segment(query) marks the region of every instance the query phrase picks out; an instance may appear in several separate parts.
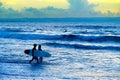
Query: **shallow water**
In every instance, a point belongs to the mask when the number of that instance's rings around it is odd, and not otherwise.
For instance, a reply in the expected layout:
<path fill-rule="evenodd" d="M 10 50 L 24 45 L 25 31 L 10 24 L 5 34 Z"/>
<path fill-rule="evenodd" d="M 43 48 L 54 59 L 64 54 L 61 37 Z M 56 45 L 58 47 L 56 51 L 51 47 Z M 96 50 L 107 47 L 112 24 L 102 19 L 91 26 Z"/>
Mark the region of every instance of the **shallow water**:
<path fill-rule="evenodd" d="M 31 80 L 119 80 L 120 78 L 120 52 L 119 54 L 120 49 L 119 44 L 120 46 L 120 28 L 119 30 L 120 25 L 117 23 L 112 23 L 112 22 L 108 24 L 106 23 L 96 23 L 68 22 L 0 22 L 0 74 L 0 78 L 3 80 L 24 80 L 28 79 Z M 43 62 L 37 65 L 35 61 L 30 64 L 29 63 L 30 58 L 31 60 L 31 56 L 25 55 L 24 52 L 25 49 L 30 49 L 32 48 L 34 43 L 41 44 L 43 50 L 46 50 L 53 55 L 49 58 L 44 58 Z"/>

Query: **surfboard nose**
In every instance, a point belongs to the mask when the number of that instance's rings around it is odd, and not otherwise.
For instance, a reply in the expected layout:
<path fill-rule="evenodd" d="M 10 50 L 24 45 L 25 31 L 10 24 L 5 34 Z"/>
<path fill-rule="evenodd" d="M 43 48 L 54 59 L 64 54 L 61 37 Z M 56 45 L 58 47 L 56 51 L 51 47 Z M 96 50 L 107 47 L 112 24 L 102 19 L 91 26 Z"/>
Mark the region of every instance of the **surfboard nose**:
<path fill-rule="evenodd" d="M 25 50 L 24 52 L 25 54 L 29 54 L 30 50 Z"/>

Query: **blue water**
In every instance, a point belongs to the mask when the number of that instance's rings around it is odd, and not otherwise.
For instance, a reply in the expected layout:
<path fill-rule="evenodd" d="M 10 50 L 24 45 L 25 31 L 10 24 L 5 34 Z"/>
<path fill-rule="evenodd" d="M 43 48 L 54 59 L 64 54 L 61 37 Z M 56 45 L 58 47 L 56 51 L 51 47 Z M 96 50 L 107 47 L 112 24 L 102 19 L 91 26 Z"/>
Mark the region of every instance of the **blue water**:
<path fill-rule="evenodd" d="M 0 48 L 1 52 L 0 53 L 0 76 L 3 80 L 16 79 L 41 79 L 46 80 L 50 79 L 59 80 L 65 80 L 69 79 L 74 80 L 81 80 L 79 79 L 86 80 L 94 80 L 98 79 L 105 80 L 119 79 L 120 77 L 120 53 L 119 55 L 120 49 L 120 18 L 63 18 L 55 19 L 57 18 L 35 19 L 31 18 L 31 19 L 27 18 L 17 19 L 9 19 L 5 18 L 7 19 L 0 19 Z M 45 58 L 43 62 L 44 63 L 38 64 L 40 65 L 31 64 L 31 65 L 28 63 L 31 58 L 30 56 L 24 54 L 24 50 L 26 49 L 30 49 L 32 48 L 34 43 L 43 45 L 42 46 L 42 48 L 46 50 L 52 54 L 52 58 Z"/>

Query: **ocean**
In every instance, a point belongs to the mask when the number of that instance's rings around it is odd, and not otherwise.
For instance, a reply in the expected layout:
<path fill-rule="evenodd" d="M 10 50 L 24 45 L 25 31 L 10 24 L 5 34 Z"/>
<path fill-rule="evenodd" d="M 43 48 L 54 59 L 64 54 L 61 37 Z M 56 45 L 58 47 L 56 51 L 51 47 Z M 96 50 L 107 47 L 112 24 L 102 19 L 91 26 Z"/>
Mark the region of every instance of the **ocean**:
<path fill-rule="evenodd" d="M 1 18 L 0 21 L 0 75 L 0 79 L 3 80 L 119 80 L 120 78 L 120 18 L 15 18 L 11 19 L 7 18 Z M 34 43 L 39 44 L 37 45 L 42 45 L 42 49 L 47 51 L 48 52 L 52 55 L 50 58 L 43 58 L 43 62 L 37 65 L 35 60 L 30 65 L 29 61 L 32 57 L 24 53 L 25 48 L 26 49 L 32 49 Z"/>

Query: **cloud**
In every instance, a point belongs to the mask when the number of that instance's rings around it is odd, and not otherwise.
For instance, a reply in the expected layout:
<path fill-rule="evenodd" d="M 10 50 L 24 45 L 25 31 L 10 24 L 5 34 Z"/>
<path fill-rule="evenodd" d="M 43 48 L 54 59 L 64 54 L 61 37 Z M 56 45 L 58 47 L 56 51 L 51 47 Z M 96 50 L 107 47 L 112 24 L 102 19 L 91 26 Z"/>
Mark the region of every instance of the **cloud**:
<path fill-rule="evenodd" d="M 89 5 L 88 0 L 68 0 L 69 6 L 69 8 L 67 9 L 60 8 L 56 8 L 52 6 L 44 7 L 46 8 L 40 8 L 28 7 L 23 9 L 19 11 L 17 10 L 12 9 L 14 8 L 5 8 L 3 4 L 1 2 L 0 5 L 0 18 L 55 18 L 70 17 L 113 17 L 120 16 L 120 13 L 115 14 L 109 11 L 105 14 L 103 14 L 99 11 L 94 11 L 94 7 L 98 6 L 94 4 L 90 4 Z"/>
<path fill-rule="evenodd" d="M 105 0 L 106 1 L 98 0 L 68 0 L 70 4 L 70 7 L 69 14 L 74 17 L 116 17 L 120 16 L 120 5 L 119 7 L 120 3 L 119 5 L 120 1 L 118 0 L 111 1 Z M 102 4 L 91 4 L 90 1 L 91 1 L 95 2 L 93 3 L 102 2 Z M 101 7 L 99 6 L 102 5 L 102 7 L 96 11 L 96 7 L 97 8 Z M 107 12 L 105 14 L 102 12 L 103 10 Z M 103 4 L 104 3 L 106 4 Z"/>
<path fill-rule="evenodd" d="M 92 15 L 93 13 L 93 6 L 95 5 L 89 5 L 87 1 L 88 0 L 68 0 L 71 5 L 70 6 L 70 10 L 69 10 L 71 14 L 72 15 L 78 17 L 87 17 Z"/>
<path fill-rule="evenodd" d="M 48 7 L 39 9 L 31 7 L 22 9 L 21 11 L 18 11 L 11 8 L 4 8 L 2 3 L 0 3 L 0 18 L 49 18 L 60 17 L 58 18 L 62 17 L 66 17 L 67 16 L 66 12 L 67 14 L 67 9 L 55 8 L 50 6 Z"/>
<path fill-rule="evenodd" d="M 94 8 L 94 12 L 99 12 L 102 14 L 100 15 L 109 16 L 118 16 L 116 15 L 120 13 L 120 0 L 114 0 L 108 1 L 110 0 L 103 0 L 105 1 L 101 0 L 88 0 L 88 3 L 91 4 L 97 5 L 96 6 L 92 8 Z M 120 16 L 120 15 L 119 14 L 119 16 Z"/>
<path fill-rule="evenodd" d="M 0 18 L 11 18 L 16 16 L 20 16 L 20 13 L 16 11 L 11 8 L 7 8 L 9 9 L 4 8 L 2 3 L 0 3 Z"/>
<path fill-rule="evenodd" d="M 22 15 L 22 17 L 26 17 L 37 18 L 48 18 L 61 17 L 65 17 L 66 16 L 65 13 L 66 13 L 64 9 L 60 9 L 52 7 L 49 7 L 40 9 L 32 8 L 26 8 L 20 12 Z"/>
<path fill-rule="evenodd" d="M 42 8 L 46 8 L 50 6 L 52 7 L 66 9 L 69 7 L 69 4 L 67 0 L 0 0 L 0 2 L 2 2 L 4 7 L 9 8 L 11 8 L 15 10 L 21 10 L 25 8 L 29 8 L 30 7 L 39 9 Z"/>

